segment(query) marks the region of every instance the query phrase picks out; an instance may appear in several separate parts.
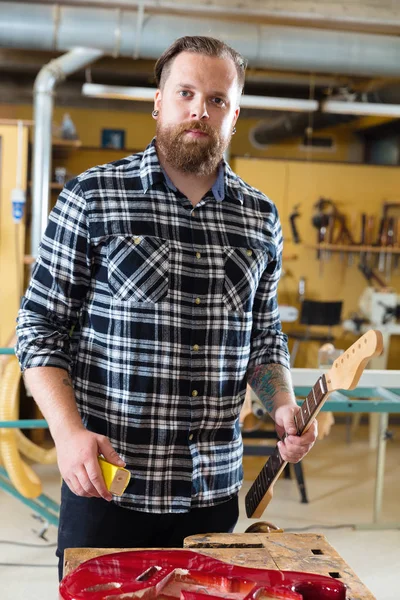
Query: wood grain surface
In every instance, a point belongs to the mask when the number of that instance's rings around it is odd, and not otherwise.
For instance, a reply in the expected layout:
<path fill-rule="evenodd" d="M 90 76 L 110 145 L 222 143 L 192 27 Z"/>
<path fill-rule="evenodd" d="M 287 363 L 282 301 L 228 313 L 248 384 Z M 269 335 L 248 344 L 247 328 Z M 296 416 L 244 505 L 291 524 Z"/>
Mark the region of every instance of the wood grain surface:
<path fill-rule="evenodd" d="M 254 568 L 300 571 L 329 576 L 340 579 L 347 587 L 347 600 L 377 600 L 344 560 L 328 542 L 322 534 L 307 533 L 303 534 L 286 533 L 252 534 L 248 533 L 234 534 L 219 534 L 197 535 L 186 538 L 185 543 L 185 548 L 219 559 L 232 564 Z M 65 551 L 64 566 L 64 575 L 70 573 L 83 562 L 92 558 L 109 553 L 134 550 L 128 549 L 71 548 Z"/>

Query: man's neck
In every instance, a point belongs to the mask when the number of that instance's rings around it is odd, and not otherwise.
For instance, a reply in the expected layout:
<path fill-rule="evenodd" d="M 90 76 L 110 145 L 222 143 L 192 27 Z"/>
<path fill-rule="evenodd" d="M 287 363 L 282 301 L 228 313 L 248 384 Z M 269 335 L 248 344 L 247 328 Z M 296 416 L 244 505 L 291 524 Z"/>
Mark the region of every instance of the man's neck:
<path fill-rule="evenodd" d="M 159 151 L 158 153 L 159 161 L 163 169 L 177 189 L 185 195 L 194 206 L 199 203 L 204 194 L 211 188 L 217 179 L 218 174 L 218 170 L 217 168 L 213 174 L 201 176 L 194 174 L 181 172 L 170 165 L 165 159 Z"/>

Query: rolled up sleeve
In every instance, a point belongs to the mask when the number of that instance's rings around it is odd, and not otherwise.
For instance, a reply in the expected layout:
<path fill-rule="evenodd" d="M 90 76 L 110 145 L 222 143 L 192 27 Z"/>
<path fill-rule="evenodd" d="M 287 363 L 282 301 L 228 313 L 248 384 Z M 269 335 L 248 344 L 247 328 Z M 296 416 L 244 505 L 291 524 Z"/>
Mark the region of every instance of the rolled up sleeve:
<path fill-rule="evenodd" d="M 274 206 L 275 214 L 272 235 L 274 242 L 271 249 L 271 255 L 267 266 L 262 275 L 256 292 L 253 310 L 253 319 L 251 349 L 248 369 L 253 368 L 258 365 L 276 363 L 290 369 L 290 362 L 287 336 L 282 331 L 277 299 L 277 290 L 281 272 L 283 242 L 281 226 L 277 210 Z"/>
<path fill-rule="evenodd" d="M 59 367 L 71 371 L 71 331 L 77 322 L 82 304 L 86 296 L 90 280 L 91 264 L 88 221 L 85 198 L 78 179 L 73 179 L 66 185 L 49 217 L 49 221 L 39 249 L 38 257 L 34 267 L 29 285 L 23 298 L 17 318 L 17 338 L 16 353 L 22 370 L 33 367 L 44 366 Z"/>

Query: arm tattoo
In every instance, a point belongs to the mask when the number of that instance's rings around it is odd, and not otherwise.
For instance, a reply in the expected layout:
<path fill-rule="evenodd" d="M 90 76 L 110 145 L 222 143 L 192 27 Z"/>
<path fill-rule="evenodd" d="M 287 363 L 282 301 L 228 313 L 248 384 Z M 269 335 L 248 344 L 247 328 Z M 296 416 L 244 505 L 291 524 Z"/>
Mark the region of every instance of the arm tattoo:
<path fill-rule="evenodd" d="M 248 382 L 268 412 L 271 413 L 274 408 L 274 399 L 277 394 L 282 392 L 293 396 L 293 389 L 290 377 L 290 372 L 284 367 L 278 364 L 267 364 L 257 366 L 249 371 L 248 376 Z"/>
<path fill-rule="evenodd" d="M 70 378 L 64 378 L 63 381 L 62 381 L 65 386 L 73 388 L 72 382 Z"/>

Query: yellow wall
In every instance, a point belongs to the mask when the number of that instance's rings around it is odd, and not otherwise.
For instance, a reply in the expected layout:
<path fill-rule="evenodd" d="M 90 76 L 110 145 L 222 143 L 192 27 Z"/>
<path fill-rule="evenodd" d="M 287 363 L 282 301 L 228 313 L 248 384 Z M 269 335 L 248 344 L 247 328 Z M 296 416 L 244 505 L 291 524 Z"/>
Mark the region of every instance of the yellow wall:
<path fill-rule="evenodd" d="M 237 156 L 248 156 L 263 158 L 274 158 L 306 160 L 311 156 L 314 160 L 346 162 L 349 158 L 350 147 L 357 142 L 357 141 L 350 127 L 346 125 L 340 125 L 334 128 L 327 128 L 315 132 L 316 136 L 332 137 L 334 141 L 334 146 L 332 149 L 304 148 L 301 138 L 291 138 L 279 144 L 272 144 L 261 149 L 254 147 L 251 143 L 249 137 L 249 132 L 262 120 L 250 119 L 243 119 L 239 118 L 237 126 L 237 132 L 232 139 L 231 150 L 232 155 Z"/>
<path fill-rule="evenodd" d="M 19 305 L 22 291 L 23 265 L 25 234 L 25 227 L 23 223 L 15 224 L 12 218 L 11 191 L 16 187 L 17 143 L 18 138 L 16 125 L 0 125 L 0 250 L 0 346 L 8 344 L 15 330 L 15 320 Z M 28 131 L 24 126 L 23 147 L 22 179 L 24 190 L 27 178 L 27 161 Z"/>
<path fill-rule="evenodd" d="M 84 168 L 108 161 L 108 155 L 104 149 L 96 153 L 92 148 L 101 146 L 101 129 L 106 128 L 124 129 L 126 133 L 125 145 L 128 151 L 141 150 L 145 147 L 155 132 L 155 124 L 150 113 L 132 113 L 120 111 L 107 111 L 96 108 L 96 99 L 93 99 L 93 109 L 88 109 L 68 107 L 55 107 L 53 115 L 53 122 L 60 125 L 64 113 L 69 113 L 75 125 L 83 147 L 90 148 L 81 152 Z M 316 132 L 316 135 L 332 136 L 335 142 L 335 147 L 331 150 L 315 149 L 307 150 L 302 147 L 300 138 L 290 139 L 280 144 L 273 144 L 263 149 L 255 148 L 250 142 L 249 131 L 262 120 L 240 117 L 237 126 L 237 132 L 232 139 L 231 150 L 232 156 L 249 156 L 263 158 L 274 158 L 308 160 L 311 156 L 314 160 L 346 162 L 349 158 L 350 147 L 357 141 L 353 133 L 356 124 L 340 125 L 333 129 L 326 129 Z M 0 117 L 32 119 L 32 105 L 0 105 Z M 72 172 L 80 172 L 75 169 L 76 163 L 73 158 L 69 157 L 67 163 Z M 116 158 L 127 153 L 116 153 Z M 115 159 L 112 153 L 111 160 Z"/>
<path fill-rule="evenodd" d="M 348 224 L 357 238 L 360 234 L 360 216 L 362 212 L 380 215 L 382 202 L 386 200 L 399 201 L 400 179 L 400 168 L 374 166 L 326 163 L 304 163 L 293 161 L 247 159 L 239 158 L 232 162 L 233 169 L 249 183 L 267 194 L 277 205 L 281 218 L 285 241 L 284 255 L 297 255 L 297 260 L 289 260 L 283 264 L 287 274 L 280 282 L 280 302 L 298 305 L 297 298 L 298 281 L 301 276 L 306 278 L 307 298 L 323 300 L 344 300 L 343 317 L 348 318 L 350 313 L 357 310 L 359 296 L 368 283 L 358 269 L 358 260 L 355 254 L 353 266 L 348 266 L 346 259 L 341 263 L 339 255 L 333 255 L 328 262 L 317 262 L 315 250 L 307 249 L 304 245 L 316 243 L 316 230 L 312 225 L 313 204 L 322 196 L 334 200 L 348 218 Z M 290 212 L 295 204 L 300 204 L 300 216 L 297 223 L 302 244 L 296 245 L 292 242 L 289 221 Z M 302 348 L 295 366 L 316 366 L 316 348 Z M 389 368 L 398 368 L 399 338 L 393 338 L 389 360 Z M 347 347 L 353 340 L 351 333 L 343 336 L 340 328 L 335 328 L 335 333 L 341 337 L 339 347 Z M 392 273 L 391 284 L 400 294 L 400 268 L 396 273 Z M 291 329 L 287 323 L 283 329 Z"/>
<path fill-rule="evenodd" d="M 358 127 L 371 125 L 371 118 L 364 118 L 347 125 L 342 125 L 332 130 L 324 130 L 323 135 L 332 133 L 336 141 L 335 150 L 330 152 L 314 150 L 309 154 L 299 148 L 299 140 L 292 140 L 280 145 L 258 150 L 252 147 L 248 138 L 249 129 L 258 122 L 253 119 L 239 119 L 237 133 L 233 138 L 231 147 L 232 167 L 247 181 L 267 194 L 278 206 L 284 230 L 286 255 L 296 254 L 298 259 L 284 263 L 286 274 L 280 285 L 280 301 L 296 305 L 298 280 L 302 276 L 306 278 L 308 297 L 325 300 L 344 299 L 343 317 L 347 317 L 351 312 L 357 310 L 358 297 L 367 283 L 357 268 L 357 260 L 351 267 L 334 255 L 328 263 L 317 263 L 315 251 L 305 248 L 304 243 L 316 243 L 316 230 L 311 226 L 312 206 L 322 195 L 337 202 L 340 209 L 349 216 L 349 224 L 359 235 L 359 219 L 362 211 L 379 216 L 383 200 L 399 200 L 400 169 L 393 167 L 384 167 L 346 164 L 351 146 L 355 141 L 353 130 Z M 83 147 L 78 150 L 70 150 L 61 154 L 54 152 L 53 167 L 61 164 L 66 166 L 71 177 L 94 165 L 118 159 L 130 152 L 143 149 L 154 134 L 155 124 L 150 114 L 98 110 L 93 99 L 93 110 L 62 107 L 55 107 L 53 122 L 60 124 L 64 113 L 69 112 L 75 124 Z M 117 151 L 100 149 L 101 128 L 125 129 L 127 150 Z M 301 216 L 297 222 L 303 244 L 298 246 L 292 245 L 289 224 L 289 214 L 295 204 L 300 204 Z M 0 117 L 32 119 L 32 107 L 0 105 Z M 310 354 L 303 350 L 299 353 L 298 366 L 315 366 L 315 352 L 313 348 Z M 397 273 L 390 282 L 398 289 L 400 281 Z M 342 343 L 342 348 L 352 342 L 352 337 L 349 333 Z M 235 158 L 250 153 L 254 158 Z M 392 352 L 390 359 L 391 366 L 396 362 Z"/>

